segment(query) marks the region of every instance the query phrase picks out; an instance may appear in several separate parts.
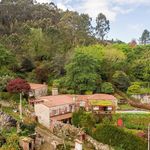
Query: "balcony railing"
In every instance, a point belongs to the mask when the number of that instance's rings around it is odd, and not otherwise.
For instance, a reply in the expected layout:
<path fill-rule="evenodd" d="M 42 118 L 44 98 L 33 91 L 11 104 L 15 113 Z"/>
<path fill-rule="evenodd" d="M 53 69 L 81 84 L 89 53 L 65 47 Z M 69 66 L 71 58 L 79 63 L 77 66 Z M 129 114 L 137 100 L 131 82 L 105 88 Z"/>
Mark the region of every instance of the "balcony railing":
<path fill-rule="evenodd" d="M 57 110 L 57 113 L 53 113 L 53 111 L 50 115 L 50 117 L 57 116 L 69 113 L 72 113 L 72 109 L 67 110 L 69 111 L 65 110 L 64 111 L 60 110 Z"/>

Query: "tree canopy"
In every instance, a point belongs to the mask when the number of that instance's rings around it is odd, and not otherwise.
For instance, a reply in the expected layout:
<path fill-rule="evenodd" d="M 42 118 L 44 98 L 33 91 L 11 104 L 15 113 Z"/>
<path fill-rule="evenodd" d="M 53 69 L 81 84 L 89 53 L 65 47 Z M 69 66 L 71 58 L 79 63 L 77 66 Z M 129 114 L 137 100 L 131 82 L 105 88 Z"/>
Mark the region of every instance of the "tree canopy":
<path fill-rule="evenodd" d="M 5 89 L 5 85 L 9 78 L 14 77 L 14 78 L 19 77 L 31 82 L 41 83 L 45 82 L 51 86 L 55 80 L 59 80 L 60 84 L 59 88 L 62 88 L 62 91 L 69 91 L 72 93 L 92 93 L 101 92 L 102 86 L 103 83 L 107 82 L 111 83 L 113 87 L 118 88 L 124 91 L 128 88 L 130 81 L 150 82 L 150 55 L 149 36 L 149 32 L 146 28 L 141 36 L 141 43 L 140 45 L 134 40 L 127 44 L 119 40 L 106 40 L 106 36 L 110 29 L 110 23 L 106 16 L 100 12 L 99 13 L 96 19 L 96 24 L 93 24 L 91 17 L 87 14 L 79 13 L 75 11 L 66 10 L 66 11 L 59 9 L 54 3 L 44 4 L 37 3 L 32 0 L 2 0 L 0 4 L 0 78 L 2 82 L 2 89 Z M 117 74 L 118 71 L 122 73 Z"/>

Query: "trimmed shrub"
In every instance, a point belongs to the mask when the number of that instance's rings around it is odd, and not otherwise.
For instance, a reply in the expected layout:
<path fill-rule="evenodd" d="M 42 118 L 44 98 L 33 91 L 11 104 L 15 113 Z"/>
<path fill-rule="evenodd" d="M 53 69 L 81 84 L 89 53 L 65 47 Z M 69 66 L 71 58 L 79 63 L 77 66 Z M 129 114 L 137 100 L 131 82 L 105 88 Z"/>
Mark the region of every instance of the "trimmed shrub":
<path fill-rule="evenodd" d="M 108 82 L 104 82 L 101 87 L 101 92 L 103 93 L 110 94 L 114 93 L 114 89 L 112 84 Z"/>
<path fill-rule="evenodd" d="M 126 132 L 122 129 L 114 126 L 113 125 L 109 125 L 105 124 L 106 125 L 101 125 L 97 126 L 97 127 L 93 134 L 93 137 L 97 140 L 101 142 L 112 146 L 121 148 L 125 150 L 146 150 L 147 148 L 147 142 L 140 138 L 128 132 Z"/>
<path fill-rule="evenodd" d="M 136 84 L 131 85 L 129 88 L 128 86 L 127 94 L 129 95 L 136 94 L 140 94 L 141 90 L 141 89 L 140 85 Z"/>
<path fill-rule="evenodd" d="M 21 124 L 21 128 L 22 132 L 21 130 L 21 136 L 28 136 L 34 133 L 35 132 L 35 128 L 36 124 L 34 123 L 30 123 L 32 124 Z"/>

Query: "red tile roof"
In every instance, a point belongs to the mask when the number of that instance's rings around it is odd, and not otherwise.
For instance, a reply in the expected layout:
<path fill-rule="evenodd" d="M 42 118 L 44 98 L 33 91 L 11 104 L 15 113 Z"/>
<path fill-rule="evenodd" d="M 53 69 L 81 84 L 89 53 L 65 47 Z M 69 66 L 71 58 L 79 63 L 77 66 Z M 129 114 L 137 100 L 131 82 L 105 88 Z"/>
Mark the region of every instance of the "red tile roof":
<path fill-rule="evenodd" d="M 116 99 L 113 95 L 105 94 L 94 94 L 92 95 L 77 95 L 78 100 L 116 100 Z"/>
<path fill-rule="evenodd" d="M 44 103 L 43 104 L 48 107 L 53 107 L 61 105 L 72 104 L 74 103 L 72 96 L 68 95 L 59 95 L 55 96 L 46 96 L 38 98 L 41 100 L 44 100 Z"/>
<path fill-rule="evenodd" d="M 48 107 L 53 107 L 63 105 L 70 104 L 74 104 L 74 100 L 73 99 L 74 95 L 57 95 L 55 96 L 44 96 L 39 98 L 38 100 L 43 100 L 44 102 L 43 104 Z M 92 95 L 76 95 L 77 101 L 81 101 L 96 100 L 116 100 L 116 99 L 113 95 L 105 94 L 94 94 Z"/>
<path fill-rule="evenodd" d="M 33 89 L 34 90 L 39 89 L 44 87 L 48 87 L 47 86 L 46 84 L 39 84 L 33 83 L 29 83 L 29 84 L 32 90 Z"/>

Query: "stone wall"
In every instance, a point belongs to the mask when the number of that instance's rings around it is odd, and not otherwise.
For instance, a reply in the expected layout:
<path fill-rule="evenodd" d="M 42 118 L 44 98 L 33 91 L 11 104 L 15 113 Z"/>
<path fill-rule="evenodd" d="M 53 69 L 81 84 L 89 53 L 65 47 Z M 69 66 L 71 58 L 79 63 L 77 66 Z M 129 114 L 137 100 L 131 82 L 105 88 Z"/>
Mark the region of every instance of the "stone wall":
<path fill-rule="evenodd" d="M 8 115 L 3 112 L 0 112 L 0 127 L 4 128 L 8 128 L 11 127 L 16 126 L 17 122 L 15 119 Z"/>
<path fill-rule="evenodd" d="M 83 130 L 81 128 L 77 128 L 74 126 L 69 124 L 65 124 L 61 122 L 57 121 L 53 121 L 53 126 L 51 126 L 51 129 L 53 133 L 57 136 L 61 138 L 69 138 L 73 140 L 80 137 L 79 136 L 79 135 L 83 134 L 87 135 L 85 136 L 85 140 L 91 144 L 92 144 L 95 149 L 96 150 L 113 150 L 110 146 L 106 145 L 95 140 L 91 137 L 90 136 L 85 134 Z"/>
<path fill-rule="evenodd" d="M 48 131 L 49 130 L 44 128 L 38 127 L 35 129 L 36 133 L 36 137 L 35 142 L 36 148 L 37 150 L 41 148 L 39 147 L 43 147 L 43 144 L 47 143 L 47 146 L 48 144 L 50 148 L 48 149 L 53 150 L 55 150 L 58 145 L 63 144 L 63 143 L 62 139 L 56 136 L 52 133 Z"/>
<path fill-rule="evenodd" d="M 114 149 L 109 146 L 102 143 L 99 143 L 99 142 L 95 140 L 91 137 L 87 135 L 86 138 L 87 142 L 90 142 L 92 144 L 95 149 L 96 150 L 112 150 Z"/>

